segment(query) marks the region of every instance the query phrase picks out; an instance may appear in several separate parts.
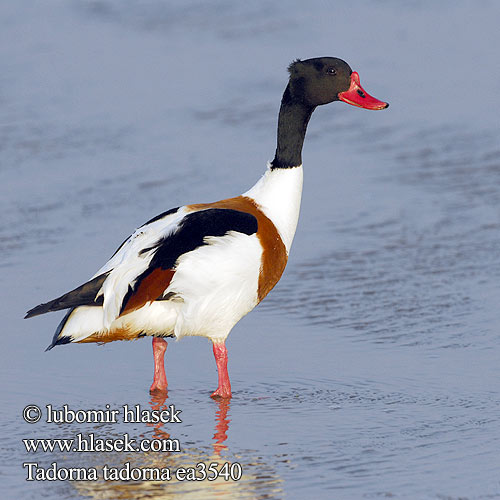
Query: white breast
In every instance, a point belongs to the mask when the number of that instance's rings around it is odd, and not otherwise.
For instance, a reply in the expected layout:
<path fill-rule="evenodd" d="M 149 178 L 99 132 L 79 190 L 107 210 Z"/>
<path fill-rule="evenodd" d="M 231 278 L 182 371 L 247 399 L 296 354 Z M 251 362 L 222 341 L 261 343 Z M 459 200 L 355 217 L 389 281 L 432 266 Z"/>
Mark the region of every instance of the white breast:
<path fill-rule="evenodd" d="M 303 181 L 303 170 L 302 166 L 283 169 L 277 169 L 271 170 L 268 164 L 268 169 L 258 182 L 248 191 L 242 195 L 254 199 L 262 209 L 265 214 L 275 225 L 285 245 L 288 255 L 296 230 L 300 209 Z"/>

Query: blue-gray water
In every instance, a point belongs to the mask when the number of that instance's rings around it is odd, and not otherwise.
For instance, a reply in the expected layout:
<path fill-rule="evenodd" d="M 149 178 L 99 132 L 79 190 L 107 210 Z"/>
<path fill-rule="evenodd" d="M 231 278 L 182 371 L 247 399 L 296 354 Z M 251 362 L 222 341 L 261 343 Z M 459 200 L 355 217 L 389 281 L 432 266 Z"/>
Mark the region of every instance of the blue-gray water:
<path fill-rule="evenodd" d="M 498 60 L 500 7 L 497 2 L 442 1 L 238 2 L 78 0 L 63 2 L 3 2 L 0 8 L 0 244 L 2 336 L 1 482 L 2 498 L 274 498 L 355 499 L 359 498 L 458 499 L 500 498 L 499 357 L 500 325 L 500 67 Z M 65 346 L 44 353 L 61 315 L 53 314 L 27 321 L 21 319 L 27 309 L 77 286 L 93 274 L 133 229 L 163 210 L 189 202 L 211 201 L 244 192 L 258 179 L 274 152 L 276 118 L 290 60 L 325 55 L 343 57 L 359 72 L 364 89 L 392 105 L 384 112 L 369 112 L 338 103 L 318 109 L 311 120 L 304 150 L 305 190 L 299 227 L 285 276 L 268 298 L 237 325 L 227 341 L 234 396 L 228 405 L 208 398 L 217 381 L 211 346 L 204 338 L 170 342 L 167 353 L 168 400 L 154 400 L 147 394 L 152 374 L 151 341 Z M 109 464 L 176 468 L 211 461 L 241 462 L 244 477 L 238 482 L 27 482 L 23 461 L 47 466 L 55 460 L 63 467 L 97 467 Z M 182 423 L 153 427 L 143 424 L 26 424 L 20 414 L 27 404 L 66 404 L 75 409 L 121 408 L 125 404 L 153 408 L 173 404 L 182 410 Z M 70 438 L 88 432 L 115 438 L 126 432 L 135 438 L 170 435 L 181 440 L 181 454 L 69 453 L 25 453 L 22 438 Z"/>

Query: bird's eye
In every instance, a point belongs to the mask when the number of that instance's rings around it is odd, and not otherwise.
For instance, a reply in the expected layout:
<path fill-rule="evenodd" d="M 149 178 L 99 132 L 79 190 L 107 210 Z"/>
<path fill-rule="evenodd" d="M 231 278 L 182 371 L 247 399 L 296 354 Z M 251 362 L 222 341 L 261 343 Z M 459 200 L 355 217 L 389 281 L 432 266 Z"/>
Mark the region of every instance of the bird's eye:
<path fill-rule="evenodd" d="M 327 69 L 327 74 L 332 75 L 336 75 L 337 73 L 336 69 L 332 67 L 331 67 Z"/>

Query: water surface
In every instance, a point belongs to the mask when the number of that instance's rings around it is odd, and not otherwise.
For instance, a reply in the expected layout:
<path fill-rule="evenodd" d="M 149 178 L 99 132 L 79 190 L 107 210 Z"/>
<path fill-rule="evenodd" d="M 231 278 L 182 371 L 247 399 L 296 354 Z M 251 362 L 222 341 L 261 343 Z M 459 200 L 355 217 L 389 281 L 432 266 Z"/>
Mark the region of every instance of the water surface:
<path fill-rule="evenodd" d="M 1 410 L 3 496 L 21 498 L 316 498 L 383 498 L 476 499 L 500 497 L 498 470 L 500 441 L 499 408 L 500 158 L 498 108 L 500 73 L 495 50 L 500 43 L 498 4 L 463 2 L 338 2 L 335 9 L 325 2 L 239 3 L 158 2 L 79 1 L 52 3 L 30 1 L 6 3 L 0 7 L 0 101 L 1 251 L 4 333 L 1 342 L 4 403 Z M 325 55 L 342 56 L 358 71 L 366 91 L 392 104 L 386 112 L 372 113 L 338 103 L 315 111 L 304 148 L 305 178 L 303 209 L 288 268 L 281 282 L 259 307 L 236 326 L 228 340 L 233 397 L 228 404 L 208 398 L 217 381 L 210 343 L 201 338 L 169 343 L 167 354 L 168 399 L 148 395 L 152 366 L 150 342 L 63 346 L 44 354 L 61 315 L 54 314 L 27 321 L 21 319 L 26 309 L 71 289 L 90 277 L 133 229 L 159 212 L 185 203 L 218 199 L 244 192 L 258 179 L 274 152 L 276 118 L 290 60 Z M 46 468 L 54 461 L 64 467 L 101 467 L 106 464 L 179 468 L 201 462 L 240 462 L 244 471 L 240 482 L 27 482 L 22 463 L 35 460 Z M 125 404 L 155 409 L 173 404 L 182 410 L 182 424 L 25 424 L 20 414 L 27 404 L 69 406 L 75 409 L 120 408 Z M 22 438 L 71 438 L 80 433 L 118 438 L 126 432 L 134 439 L 171 436 L 181 442 L 182 453 L 25 453 Z"/>

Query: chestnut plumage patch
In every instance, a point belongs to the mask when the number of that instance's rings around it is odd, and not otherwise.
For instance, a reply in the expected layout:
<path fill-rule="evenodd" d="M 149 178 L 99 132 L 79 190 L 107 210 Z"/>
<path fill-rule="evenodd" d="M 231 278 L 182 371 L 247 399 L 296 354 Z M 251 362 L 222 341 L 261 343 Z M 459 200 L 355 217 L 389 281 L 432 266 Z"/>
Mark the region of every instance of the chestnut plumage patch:
<path fill-rule="evenodd" d="M 128 294 L 124 300 L 122 306 L 122 310 L 121 314 L 126 314 L 140 308 L 149 302 L 155 301 L 156 299 L 160 297 L 169 285 L 172 278 L 176 270 L 168 269 L 155 268 L 140 281 L 134 292 Z"/>
<path fill-rule="evenodd" d="M 243 196 L 239 196 L 212 203 L 191 205 L 187 206 L 188 209 L 197 210 L 212 208 L 226 208 L 244 212 L 255 217 L 258 226 L 257 235 L 263 249 L 261 268 L 259 274 L 258 291 L 258 301 L 260 302 L 278 282 L 285 268 L 287 261 L 287 254 L 285 246 L 273 222 L 266 216 L 253 199 Z"/>

